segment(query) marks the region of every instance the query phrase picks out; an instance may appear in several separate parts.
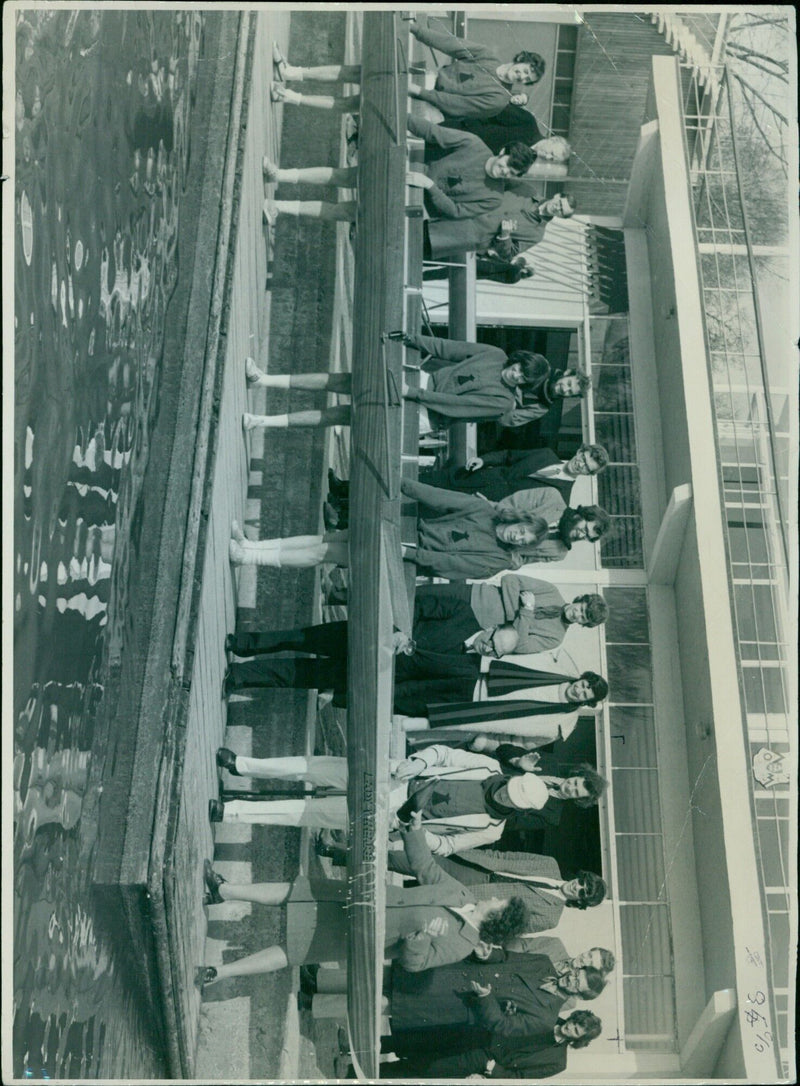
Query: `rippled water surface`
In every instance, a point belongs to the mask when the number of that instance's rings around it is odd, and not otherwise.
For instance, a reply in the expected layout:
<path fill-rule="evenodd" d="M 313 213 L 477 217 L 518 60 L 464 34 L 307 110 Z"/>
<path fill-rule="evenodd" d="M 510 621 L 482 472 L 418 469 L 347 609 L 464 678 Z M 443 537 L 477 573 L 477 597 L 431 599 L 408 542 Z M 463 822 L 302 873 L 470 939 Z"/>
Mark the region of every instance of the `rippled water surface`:
<path fill-rule="evenodd" d="M 165 1074 L 161 1052 L 131 991 L 111 941 L 100 937 L 88 887 L 93 844 L 89 820 L 92 744 L 109 673 L 125 652 L 125 614 L 150 438 L 157 413 L 165 313 L 178 276 L 178 222 L 191 160 L 188 136 L 198 59 L 203 47 L 203 14 L 187 11 L 38 11 L 17 16 L 15 248 L 15 430 L 14 645 L 15 759 L 14 1072 L 27 1077 L 159 1077 Z"/>

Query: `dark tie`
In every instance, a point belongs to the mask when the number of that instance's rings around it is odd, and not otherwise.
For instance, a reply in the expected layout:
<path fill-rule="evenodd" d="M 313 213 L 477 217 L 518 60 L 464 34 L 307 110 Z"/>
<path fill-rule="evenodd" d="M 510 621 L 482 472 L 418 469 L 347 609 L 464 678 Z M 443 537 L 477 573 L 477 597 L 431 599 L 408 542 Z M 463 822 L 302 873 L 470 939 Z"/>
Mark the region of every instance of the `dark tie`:
<path fill-rule="evenodd" d="M 543 606 L 534 608 L 534 615 L 537 620 L 555 619 L 560 617 L 562 613 L 562 607 L 558 606 Z"/>

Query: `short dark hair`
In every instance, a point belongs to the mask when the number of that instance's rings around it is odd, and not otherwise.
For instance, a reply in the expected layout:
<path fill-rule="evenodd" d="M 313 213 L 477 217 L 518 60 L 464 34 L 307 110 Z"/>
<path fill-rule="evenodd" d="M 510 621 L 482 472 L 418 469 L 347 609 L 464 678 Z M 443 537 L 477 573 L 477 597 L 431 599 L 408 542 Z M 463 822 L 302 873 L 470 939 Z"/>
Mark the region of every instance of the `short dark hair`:
<path fill-rule="evenodd" d="M 560 1021 L 569 1021 L 579 1026 L 584 1031 L 582 1037 L 575 1039 L 570 1039 L 567 1043 L 573 1048 L 584 1048 L 602 1033 L 602 1020 L 595 1014 L 586 1010 L 575 1010 L 566 1018 Z"/>
<path fill-rule="evenodd" d="M 577 199 L 573 193 L 565 193 L 563 192 L 559 194 L 563 200 L 567 201 L 571 209 L 571 215 L 577 210 L 578 204 Z"/>
<path fill-rule="evenodd" d="M 546 63 L 544 59 L 540 54 L 530 51 L 520 51 L 513 57 L 513 63 L 525 63 L 531 65 L 535 79 L 531 82 L 536 83 L 540 81 L 546 69 Z"/>
<path fill-rule="evenodd" d="M 575 800 L 577 807 L 588 807 L 595 806 L 608 787 L 608 781 L 591 766 L 586 763 L 579 765 L 570 775 L 583 778 L 589 796 Z"/>
<path fill-rule="evenodd" d="M 591 967 L 584 967 L 582 971 L 584 972 L 586 979 L 586 986 L 589 991 L 582 991 L 581 994 L 585 999 L 594 999 L 602 992 L 606 985 L 606 978 L 602 972 Z"/>
<path fill-rule="evenodd" d="M 526 931 L 530 922 L 528 910 L 522 898 L 516 895 L 508 900 L 505 906 L 501 909 L 497 909 L 484 918 L 479 927 L 480 938 L 487 943 L 501 945 Z"/>
<path fill-rule="evenodd" d="M 523 176 L 536 160 L 536 154 L 532 147 L 521 141 L 513 141 L 504 149 L 508 157 L 508 165 L 510 170 L 517 176 Z"/>
<path fill-rule="evenodd" d="M 517 349 L 509 353 L 507 360 L 507 365 L 521 364 L 524 386 L 537 385 L 547 378 L 550 372 L 550 364 L 543 355 L 523 349 Z"/>
<path fill-rule="evenodd" d="M 587 374 L 574 368 L 569 368 L 561 372 L 553 375 L 553 383 L 562 378 L 574 377 L 578 378 L 579 390 L 578 396 L 584 397 L 591 384 L 591 380 Z"/>
<path fill-rule="evenodd" d="M 604 623 L 607 619 L 609 613 L 609 609 L 607 603 L 601 595 L 596 593 L 587 593 L 574 598 L 573 603 L 586 603 L 586 620 L 584 624 L 586 628 L 594 628 Z"/>
<path fill-rule="evenodd" d="M 580 881 L 582 888 L 578 898 L 568 901 L 567 906 L 582 910 L 599 905 L 606 898 L 607 888 L 605 880 L 594 872 L 583 870 L 579 870 L 576 874 L 576 879 Z"/>
<path fill-rule="evenodd" d="M 602 471 L 610 463 L 610 458 L 608 453 L 604 446 L 598 444 L 586 443 L 582 443 L 577 450 L 591 456 L 594 461 L 598 464 L 598 471 Z"/>
<path fill-rule="evenodd" d="M 587 670 L 581 673 L 579 678 L 588 682 L 592 688 L 593 698 L 587 702 L 581 703 L 594 708 L 598 703 L 606 698 L 608 694 L 608 684 L 604 677 L 592 671 Z"/>
<path fill-rule="evenodd" d="M 583 519 L 594 524 L 599 537 L 608 533 L 611 528 L 612 524 L 611 518 L 607 512 L 598 505 L 581 506 L 576 507 L 576 509 Z"/>

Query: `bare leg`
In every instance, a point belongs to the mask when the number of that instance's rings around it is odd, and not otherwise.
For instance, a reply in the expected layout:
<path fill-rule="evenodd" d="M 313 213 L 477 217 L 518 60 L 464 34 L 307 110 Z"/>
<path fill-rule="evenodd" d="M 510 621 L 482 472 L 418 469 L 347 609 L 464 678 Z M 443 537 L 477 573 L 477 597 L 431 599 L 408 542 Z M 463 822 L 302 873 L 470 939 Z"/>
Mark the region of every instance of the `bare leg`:
<path fill-rule="evenodd" d="M 341 405 L 332 407 L 272 415 L 253 415 L 249 413 L 243 413 L 243 429 L 248 430 L 258 427 L 269 428 L 310 427 L 322 427 L 338 425 L 349 425 L 351 420 L 351 409 L 349 405 Z"/>
<path fill-rule="evenodd" d="M 314 373 L 285 375 L 281 374 L 267 374 L 260 370 L 251 359 L 246 359 L 246 372 L 248 384 L 253 387 L 281 388 L 285 389 L 292 388 L 311 391 L 324 390 L 338 393 L 351 394 L 352 377 L 350 373 Z"/>
<path fill-rule="evenodd" d="M 219 884 L 218 894 L 225 900 L 247 901 L 267 905 L 281 905 L 286 901 L 291 890 L 291 883 L 266 883 L 234 884 L 228 881 Z"/>
<path fill-rule="evenodd" d="M 353 167 L 330 167 L 326 166 L 301 168 L 279 168 L 266 157 L 262 164 L 263 171 L 269 181 L 277 183 L 323 185 L 329 185 L 345 188 L 355 188 L 357 183 L 357 169 Z"/>
<path fill-rule="evenodd" d="M 306 216 L 328 221 L 336 221 L 355 222 L 357 206 L 355 201 L 348 201 L 335 203 L 318 201 L 266 201 L 263 208 L 263 213 L 268 224 L 273 225 L 280 213 L 296 216 Z"/>
<path fill-rule="evenodd" d="M 289 963 L 285 951 L 280 946 L 273 946 L 244 957 L 234 962 L 218 966 L 216 972 L 216 981 L 235 977 L 255 975 L 270 973 L 287 967 Z"/>
<path fill-rule="evenodd" d="M 328 65 L 301 67 L 284 64 L 282 68 L 282 76 L 288 81 L 315 81 L 326 82 L 359 83 L 361 76 L 361 65 Z"/>
<path fill-rule="evenodd" d="M 360 108 L 360 95 L 315 95 L 303 94 L 293 91 L 281 84 L 277 83 L 272 86 L 271 95 L 272 101 L 282 101 L 287 103 L 306 106 L 338 113 L 345 113 L 358 112 Z"/>

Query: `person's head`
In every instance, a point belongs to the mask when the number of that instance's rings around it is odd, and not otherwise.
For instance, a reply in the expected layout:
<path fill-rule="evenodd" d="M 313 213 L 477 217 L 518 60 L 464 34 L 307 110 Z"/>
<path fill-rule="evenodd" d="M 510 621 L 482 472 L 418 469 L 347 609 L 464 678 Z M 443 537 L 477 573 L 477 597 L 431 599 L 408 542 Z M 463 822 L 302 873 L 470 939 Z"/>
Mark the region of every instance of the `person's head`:
<path fill-rule="evenodd" d="M 577 208 L 577 202 L 573 194 L 559 193 L 553 196 L 538 202 L 538 212 L 541 216 L 553 218 L 567 218 L 573 216 Z"/>
<path fill-rule="evenodd" d="M 507 624 L 480 631 L 473 643 L 473 647 L 481 655 L 498 659 L 515 651 L 519 641 L 519 634 L 512 624 Z"/>
<path fill-rule="evenodd" d="M 605 881 L 594 872 L 579 870 L 574 878 L 563 884 L 562 892 L 567 899 L 566 906 L 582 910 L 599 905 L 606 898 L 607 887 Z"/>
<path fill-rule="evenodd" d="M 567 684 L 566 697 L 569 702 L 594 707 L 608 695 L 608 685 L 605 679 L 598 674 L 591 671 L 584 671 L 578 678 Z"/>
<path fill-rule="evenodd" d="M 572 967 L 577 968 L 591 967 L 604 974 L 610 973 L 615 967 L 616 962 L 614 954 L 610 950 L 600 947 L 594 947 L 578 955 L 571 960 Z"/>
<path fill-rule="evenodd" d="M 596 475 L 607 467 L 610 458 L 607 451 L 602 445 L 587 443 L 582 443 L 576 452 L 567 462 L 566 468 L 572 475 Z"/>
<path fill-rule="evenodd" d="M 578 767 L 573 775 L 561 779 L 558 789 L 558 797 L 565 800 L 573 800 L 578 807 L 585 808 L 597 805 L 599 799 L 608 787 L 608 781 L 587 764 L 583 764 Z"/>
<path fill-rule="evenodd" d="M 601 993 L 606 983 L 604 975 L 596 969 L 589 967 L 578 968 L 571 968 L 559 977 L 557 983 L 561 990 L 571 995 L 577 995 L 584 999 L 594 999 Z"/>
<path fill-rule="evenodd" d="M 487 160 L 484 167 L 486 174 L 493 179 L 503 179 L 524 176 L 537 157 L 531 148 L 521 141 L 513 141 L 498 154 L 490 156 Z"/>
<path fill-rule="evenodd" d="M 507 358 L 507 364 L 501 372 L 501 380 L 510 387 L 533 388 L 540 386 L 550 373 L 550 366 L 547 360 L 543 355 L 525 350 L 519 349 L 511 352 Z"/>
<path fill-rule="evenodd" d="M 539 543 L 546 535 L 548 530 L 546 521 L 534 513 L 527 511 L 501 511 L 494 529 L 498 540 L 514 550 L 524 551 L 526 547 L 532 547 Z"/>
<path fill-rule="evenodd" d="M 546 63 L 539 53 L 528 51 L 521 51 L 515 55 L 512 62 L 502 64 L 498 69 L 498 76 L 505 82 L 512 84 L 519 83 L 531 85 L 538 83 L 541 79 L 546 69 Z"/>
<path fill-rule="evenodd" d="M 608 606 L 602 596 L 596 593 L 588 593 L 576 597 L 570 602 L 565 604 L 562 611 L 563 617 L 567 623 L 579 625 L 588 628 L 594 628 L 604 623 L 608 616 Z"/>
<path fill-rule="evenodd" d="M 584 1048 L 602 1033 L 602 1021 L 598 1016 L 591 1012 L 583 1010 L 575 1010 L 569 1016 L 558 1021 L 558 1026 L 563 1037 L 572 1048 Z"/>
<path fill-rule="evenodd" d="M 562 136 L 551 136 L 542 139 L 533 145 L 537 160 L 561 163 L 566 163 L 571 155 L 571 147 L 568 141 Z"/>
<path fill-rule="evenodd" d="M 552 393 L 554 397 L 562 398 L 577 397 L 584 398 L 591 384 L 589 376 L 573 369 L 568 369 L 554 376 L 552 383 Z"/>
<path fill-rule="evenodd" d="M 485 904 L 493 904 L 492 908 L 485 911 L 479 926 L 479 936 L 484 943 L 500 946 L 526 931 L 529 924 L 529 914 L 524 902 L 519 896 L 508 899 L 491 899 Z"/>
<path fill-rule="evenodd" d="M 610 518 L 604 510 L 597 506 L 579 506 L 574 508 L 569 506 L 564 509 L 559 520 L 558 531 L 559 536 L 564 544 L 569 547 L 575 542 L 586 540 L 594 543 L 609 531 L 611 524 Z"/>

